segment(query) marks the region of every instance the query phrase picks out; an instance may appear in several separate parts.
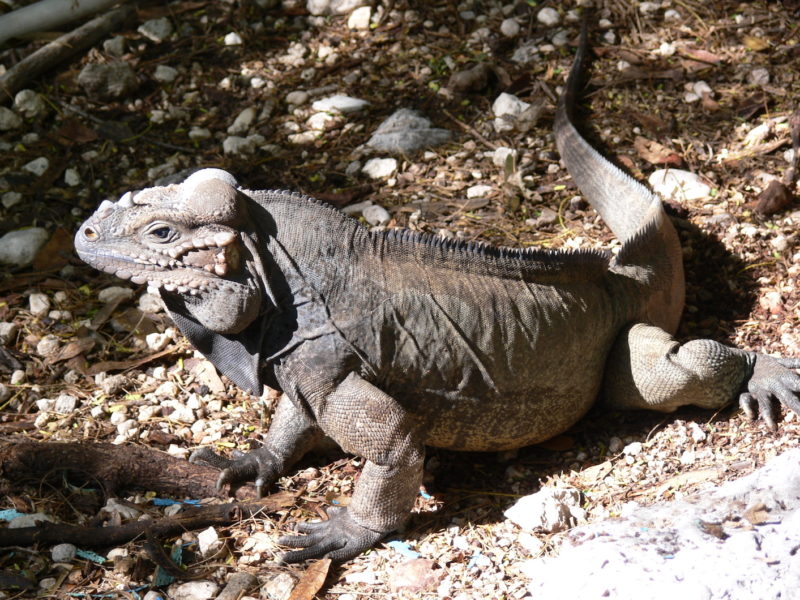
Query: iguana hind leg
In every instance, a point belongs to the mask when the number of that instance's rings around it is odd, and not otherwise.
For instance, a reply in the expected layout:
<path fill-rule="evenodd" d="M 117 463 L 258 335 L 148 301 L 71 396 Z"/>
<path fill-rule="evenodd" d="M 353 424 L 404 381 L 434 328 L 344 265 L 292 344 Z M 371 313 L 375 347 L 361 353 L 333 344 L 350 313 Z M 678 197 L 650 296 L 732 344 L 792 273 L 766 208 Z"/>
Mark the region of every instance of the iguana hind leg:
<path fill-rule="evenodd" d="M 730 347 L 708 339 L 695 340 L 681 344 L 660 328 L 637 322 L 625 328 L 617 339 L 607 361 L 604 388 L 606 401 L 614 407 L 671 411 L 683 405 L 693 405 L 713 409 L 725 406 L 738 395 L 742 407 L 749 416 L 754 417 L 753 404 L 757 404 L 762 417 L 771 428 L 775 427 L 774 399 L 800 414 L 800 377 L 789 369 L 800 366 L 800 362 L 794 359 L 779 359 Z"/>

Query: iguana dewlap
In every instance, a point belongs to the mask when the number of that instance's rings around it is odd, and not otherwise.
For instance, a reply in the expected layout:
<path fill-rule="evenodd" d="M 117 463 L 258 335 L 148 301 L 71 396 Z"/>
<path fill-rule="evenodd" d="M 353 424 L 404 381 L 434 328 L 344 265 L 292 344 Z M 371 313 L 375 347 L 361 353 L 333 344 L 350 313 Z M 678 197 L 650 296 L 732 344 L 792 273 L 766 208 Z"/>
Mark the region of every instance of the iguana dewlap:
<path fill-rule="evenodd" d="M 252 191 L 239 188 L 231 174 L 215 169 L 200 171 L 181 184 L 129 192 L 116 203 L 104 202 L 75 236 L 77 252 L 89 264 L 123 278 L 157 287 L 174 320 L 189 340 L 238 386 L 257 394 L 265 384 L 284 391 L 262 448 L 230 460 L 205 451 L 197 457 L 223 468 L 219 485 L 253 479 L 262 493 L 325 434 L 367 461 L 348 507 L 330 510 L 327 522 L 304 524 L 285 544 L 303 549 L 287 554 L 289 562 L 326 555 L 342 561 L 371 546 L 406 520 L 421 483 L 425 445 L 464 450 L 504 450 L 542 441 L 564 431 L 584 415 L 601 392 L 611 406 L 669 411 L 686 404 L 718 409 L 738 396 L 749 415 L 756 407 L 774 427 L 773 399 L 800 413 L 800 378 L 787 368 L 799 365 L 700 339 L 679 345 L 672 337 L 682 311 L 684 285 L 679 240 L 657 197 L 599 155 L 574 128 L 571 112 L 587 47 L 583 42 L 557 113 L 555 128 L 559 152 L 576 183 L 622 242 L 621 252 L 521 250 L 455 241 L 404 231 L 371 232 L 333 208 L 309 198 L 282 191 Z"/>

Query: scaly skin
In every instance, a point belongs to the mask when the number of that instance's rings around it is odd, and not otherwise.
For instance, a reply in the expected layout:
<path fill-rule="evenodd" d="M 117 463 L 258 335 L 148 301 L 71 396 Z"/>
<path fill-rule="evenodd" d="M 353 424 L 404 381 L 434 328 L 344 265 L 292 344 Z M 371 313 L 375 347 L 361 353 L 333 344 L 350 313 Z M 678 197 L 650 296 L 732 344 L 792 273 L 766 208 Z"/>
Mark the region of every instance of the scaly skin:
<path fill-rule="evenodd" d="M 219 486 L 253 480 L 262 494 L 326 433 L 345 450 L 367 458 L 349 507 L 331 511 L 328 522 L 300 526 L 300 534 L 282 540 L 295 549 L 284 560 L 295 561 L 326 555 L 341 561 L 355 556 L 404 523 L 420 485 L 426 444 L 460 450 L 501 450 L 535 443 L 563 432 L 585 414 L 601 392 L 612 406 L 669 411 L 687 403 L 717 409 L 736 398 L 750 415 L 756 406 L 769 425 L 774 426 L 773 398 L 799 413 L 800 377 L 788 369 L 799 366 L 701 339 L 681 345 L 671 337 L 683 307 L 683 274 L 677 237 L 657 198 L 594 151 L 575 128 L 571 115 L 579 81 L 574 69 L 556 117 L 556 141 L 573 178 L 624 244 L 616 258 L 594 251 L 563 252 L 519 250 L 449 241 L 407 232 L 369 232 L 331 207 L 294 193 L 240 190 L 230 174 L 217 170 L 200 171 L 181 185 L 147 189 L 114 203 L 104 203 L 76 234 L 76 249 L 87 263 L 138 283 L 147 282 L 157 286 L 173 318 L 187 338 L 235 383 L 256 394 L 267 384 L 284 392 L 262 448 L 227 460 L 204 448 L 193 457 L 221 468 Z M 587 54 L 585 38 L 575 64 L 579 70 Z"/>

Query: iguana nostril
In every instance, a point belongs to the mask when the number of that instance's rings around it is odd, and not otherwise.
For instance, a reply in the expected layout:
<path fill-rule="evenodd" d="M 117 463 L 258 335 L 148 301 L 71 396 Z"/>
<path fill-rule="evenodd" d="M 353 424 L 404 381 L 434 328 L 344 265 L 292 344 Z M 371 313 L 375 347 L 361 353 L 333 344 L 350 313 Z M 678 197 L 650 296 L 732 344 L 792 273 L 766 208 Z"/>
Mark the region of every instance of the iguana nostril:
<path fill-rule="evenodd" d="M 92 228 L 88 226 L 84 228 L 83 234 L 85 239 L 89 241 L 95 241 L 98 237 L 98 235 L 96 231 Z"/>

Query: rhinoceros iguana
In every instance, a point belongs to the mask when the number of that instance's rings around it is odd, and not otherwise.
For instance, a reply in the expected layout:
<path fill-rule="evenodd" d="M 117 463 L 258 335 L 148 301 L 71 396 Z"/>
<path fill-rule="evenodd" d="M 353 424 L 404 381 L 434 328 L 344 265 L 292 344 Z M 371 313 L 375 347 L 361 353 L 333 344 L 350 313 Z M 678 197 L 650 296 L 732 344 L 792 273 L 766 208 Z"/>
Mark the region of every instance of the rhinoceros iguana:
<path fill-rule="evenodd" d="M 702 339 L 681 344 L 672 338 L 683 309 L 684 287 L 680 242 L 657 197 L 597 153 L 575 129 L 572 112 L 587 51 L 585 35 L 555 117 L 557 147 L 575 182 L 622 243 L 616 256 L 593 250 L 559 251 L 502 248 L 403 231 L 370 231 L 328 205 L 292 192 L 242 190 L 227 171 L 201 170 L 181 184 L 145 189 L 102 204 L 75 235 L 77 252 L 88 264 L 133 282 L 157 287 L 174 321 L 194 346 L 240 387 L 257 394 L 266 385 L 283 391 L 262 448 L 228 459 L 203 450 L 194 457 L 221 467 L 220 486 L 253 479 L 262 493 L 325 434 L 366 461 L 349 506 L 329 509 L 327 521 L 300 525 L 301 534 L 281 540 L 296 549 L 284 557 L 288 562 L 326 555 L 338 561 L 353 557 L 402 524 L 409 514 L 421 482 L 426 445 L 461 450 L 503 450 L 535 443 L 559 434 L 578 421 L 602 393 L 611 406 L 669 411 L 687 403 L 715 409 L 737 398 L 751 417 L 756 409 L 774 427 L 773 399 L 800 413 L 798 361 L 777 359 Z"/>

